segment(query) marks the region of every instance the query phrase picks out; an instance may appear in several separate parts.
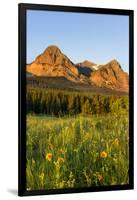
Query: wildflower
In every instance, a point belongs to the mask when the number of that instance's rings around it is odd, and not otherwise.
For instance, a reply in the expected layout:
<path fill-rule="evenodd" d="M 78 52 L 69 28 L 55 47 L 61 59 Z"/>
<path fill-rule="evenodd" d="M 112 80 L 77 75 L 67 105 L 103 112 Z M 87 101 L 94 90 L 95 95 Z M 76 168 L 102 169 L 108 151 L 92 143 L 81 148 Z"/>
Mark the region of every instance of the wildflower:
<path fill-rule="evenodd" d="M 117 162 L 117 159 L 115 158 L 112 159 L 114 160 L 112 161 Z"/>
<path fill-rule="evenodd" d="M 57 161 L 57 162 L 62 163 L 64 162 L 64 158 L 60 157 L 59 157 Z"/>
<path fill-rule="evenodd" d="M 101 175 L 97 175 L 97 179 L 99 182 L 103 181 L 103 176 Z"/>
<path fill-rule="evenodd" d="M 78 149 L 74 149 L 74 152 L 78 152 Z"/>
<path fill-rule="evenodd" d="M 100 153 L 100 157 L 102 158 L 106 158 L 108 156 L 107 152 L 103 151 L 101 152 Z"/>
<path fill-rule="evenodd" d="M 36 163 L 34 159 L 32 159 L 32 164 L 36 165 L 34 164 Z"/>
<path fill-rule="evenodd" d="M 59 188 L 63 188 L 65 184 L 65 181 L 61 181 L 59 184 Z"/>
<path fill-rule="evenodd" d="M 118 138 L 116 138 L 113 143 L 114 144 L 117 146 L 119 145 L 119 141 Z"/>
<path fill-rule="evenodd" d="M 39 175 L 40 179 L 42 179 L 43 181 L 44 177 L 44 173 L 43 172 Z"/>
<path fill-rule="evenodd" d="M 64 152 L 66 151 L 62 149 L 61 148 L 59 152 L 62 154 L 66 153 Z"/>
<path fill-rule="evenodd" d="M 43 185 L 44 177 L 44 173 L 43 171 L 40 175 L 39 173 L 39 178 L 42 185 Z"/>
<path fill-rule="evenodd" d="M 47 153 L 46 156 L 46 160 L 51 161 L 52 159 L 52 155 L 53 157 L 52 153 Z"/>
<path fill-rule="evenodd" d="M 64 163 L 64 158 L 60 157 L 59 157 L 56 162 L 53 163 L 55 164 L 57 168 L 60 168 L 61 164 Z"/>

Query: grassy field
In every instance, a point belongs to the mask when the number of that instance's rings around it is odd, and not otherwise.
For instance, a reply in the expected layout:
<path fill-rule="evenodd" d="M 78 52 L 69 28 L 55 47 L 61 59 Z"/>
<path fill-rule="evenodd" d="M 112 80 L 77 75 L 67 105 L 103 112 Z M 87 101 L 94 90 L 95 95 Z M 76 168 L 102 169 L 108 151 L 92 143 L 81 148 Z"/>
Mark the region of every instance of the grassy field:
<path fill-rule="evenodd" d="M 75 117 L 64 117 L 60 118 L 45 116 L 27 115 L 27 190 L 34 190 L 43 189 L 88 187 L 92 186 L 128 184 L 128 145 L 128 117 L 125 115 L 115 115 L 97 116 L 83 116 L 79 115 Z"/>

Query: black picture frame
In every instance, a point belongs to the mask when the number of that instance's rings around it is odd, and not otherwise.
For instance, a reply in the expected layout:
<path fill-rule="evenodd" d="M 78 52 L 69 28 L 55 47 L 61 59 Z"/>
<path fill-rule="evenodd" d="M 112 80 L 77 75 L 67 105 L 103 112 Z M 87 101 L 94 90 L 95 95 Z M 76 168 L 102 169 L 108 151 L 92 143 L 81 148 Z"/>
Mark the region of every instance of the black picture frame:
<path fill-rule="evenodd" d="M 120 190 L 134 189 L 134 129 L 133 131 L 134 123 L 134 83 L 134 33 L 134 10 L 111 9 L 101 8 L 79 7 L 66 6 L 50 5 L 30 4 L 26 4 L 22 3 L 18 5 L 19 17 L 19 26 L 18 24 L 19 30 L 19 50 L 18 48 L 19 54 L 19 64 L 18 83 L 19 81 L 18 89 L 19 87 L 18 94 L 18 103 L 19 101 L 18 108 L 19 111 L 18 116 L 18 174 L 18 195 L 21 196 L 40 195 L 53 194 L 68 193 L 91 192 L 103 191 Z M 26 11 L 29 10 L 40 10 L 64 12 L 87 13 L 108 14 L 129 16 L 129 184 L 125 185 L 117 185 L 103 186 L 83 188 L 59 189 L 40 190 L 28 191 L 26 189 Z"/>

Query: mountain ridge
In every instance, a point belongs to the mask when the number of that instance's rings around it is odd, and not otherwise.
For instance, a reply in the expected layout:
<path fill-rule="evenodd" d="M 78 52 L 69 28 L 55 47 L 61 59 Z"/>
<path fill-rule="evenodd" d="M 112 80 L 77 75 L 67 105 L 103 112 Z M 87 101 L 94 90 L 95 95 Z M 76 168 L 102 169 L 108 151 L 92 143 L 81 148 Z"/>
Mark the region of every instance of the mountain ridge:
<path fill-rule="evenodd" d="M 115 59 L 114 59 L 110 61 L 104 65 L 100 65 L 96 64 L 92 61 L 86 60 L 80 63 L 75 64 L 64 54 L 61 51 L 58 47 L 54 45 L 50 45 L 45 49 L 43 53 L 36 57 L 36 58 L 31 64 L 27 64 L 27 73 L 29 73 L 35 76 L 56 77 L 64 77 L 70 81 L 74 82 L 75 83 L 81 83 L 89 85 L 91 87 L 94 85 L 101 88 L 108 88 L 112 90 L 118 90 L 126 92 L 128 92 L 128 87 L 129 78 L 127 73 L 123 71 L 123 70 L 119 62 Z"/>

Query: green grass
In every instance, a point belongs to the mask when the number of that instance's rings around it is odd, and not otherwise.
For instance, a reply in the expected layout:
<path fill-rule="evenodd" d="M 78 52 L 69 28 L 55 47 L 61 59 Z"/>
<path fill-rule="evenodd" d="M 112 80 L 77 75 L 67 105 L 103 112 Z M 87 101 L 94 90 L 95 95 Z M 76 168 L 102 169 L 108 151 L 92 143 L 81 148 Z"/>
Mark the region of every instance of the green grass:
<path fill-rule="evenodd" d="M 128 118 L 126 115 L 118 116 L 117 115 L 113 116 L 109 115 L 100 117 L 95 116 L 91 117 L 85 116 L 69 117 L 59 118 L 47 116 L 43 116 L 27 115 L 27 190 L 49 189 L 64 188 L 71 188 L 96 186 L 105 185 L 119 185 L 128 183 L 128 164 L 129 159 L 128 150 Z M 101 152 L 105 155 L 103 159 L 101 156 Z M 48 155 L 52 157 L 47 158 Z"/>

